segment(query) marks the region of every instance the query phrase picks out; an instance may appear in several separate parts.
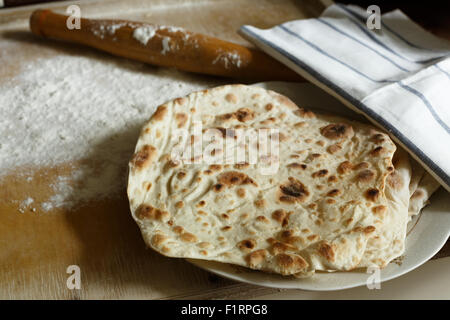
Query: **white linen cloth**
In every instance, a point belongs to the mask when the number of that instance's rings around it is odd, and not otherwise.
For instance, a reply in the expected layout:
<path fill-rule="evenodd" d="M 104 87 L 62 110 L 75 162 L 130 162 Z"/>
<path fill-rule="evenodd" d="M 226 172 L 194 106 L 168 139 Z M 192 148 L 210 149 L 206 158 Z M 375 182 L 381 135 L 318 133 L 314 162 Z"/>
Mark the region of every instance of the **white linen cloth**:
<path fill-rule="evenodd" d="M 355 111 L 362 113 L 371 121 L 388 131 L 393 139 L 411 153 L 446 189 L 450 192 L 450 47 L 449 43 L 430 34 L 417 25 L 399 10 L 392 11 L 381 16 L 381 29 L 370 30 L 366 25 L 368 13 L 359 7 L 336 4 L 327 8 L 319 18 L 292 21 L 264 30 L 245 25 L 240 30 L 240 34 L 264 51 L 339 99 Z"/>

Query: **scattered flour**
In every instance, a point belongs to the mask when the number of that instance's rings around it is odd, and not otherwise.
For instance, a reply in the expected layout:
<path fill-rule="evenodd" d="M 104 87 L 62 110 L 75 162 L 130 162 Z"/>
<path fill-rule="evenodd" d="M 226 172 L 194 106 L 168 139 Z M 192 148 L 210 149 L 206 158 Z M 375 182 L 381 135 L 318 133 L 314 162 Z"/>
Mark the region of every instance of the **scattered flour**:
<path fill-rule="evenodd" d="M 19 211 L 20 213 L 24 213 L 26 209 L 30 207 L 30 206 L 34 201 L 34 199 L 30 197 L 28 197 L 20 203 L 19 207 Z M 35 208 L 31 208 L 32 211 L 35 211 Z"/>
<path fill-rule="evenodd" d="M 143 44 L 146 45 L 149 40 L 153 38 L 156 33 L 156 28 L 150 25 L 148 26 L 144 26 L 137 28 L 133 31 L 133 38 L 134 38 Z"/>
<path fill-rule="evenodd" d="M 162 26 L 159 28 L 165 29 L 172 33 L 181 32 L 186 32 L 186 30 L 184 28 L 172 26 Z"/>
<path fill-rule="evenodd" d="M 91 32 L 92 30 L 93 34 L 102 39 L 103 39 L 106 34 L 110 35 L 114 35 L 116 31 L 117 30 L 124 26 L 130 24 L 127 22 L 122 22 L 114 24 L 108 24 L 100 22 L 98 22 L 91 27 Z"/>
<path fill-rule="evenodd" d="M 235 67 L 240 68 L 242 63 L 240 55 L 236 52 L 220 52 L 220 50 L 215 59 L 214 59 L 212 63 L 215 64 L 221 62 L 226 69 L 227 69 L 232 65 L 237 66 Z"/>
<path fill-rule="evenodd" d="M 90 27 L 90 29 L 93 34 L 101 39 L 104 39 L 106 35 L 113 36 L 114 36 L 117 30 L 125 26 L 131 27 L 134 28 L 138 27 L 138 24 L 131 22 L 127 21 L 114 23 L 106 22 L 104 22 L 100 20 L 101 21 L 94 21 L 94 22 Z"/>
<path fill-rule="evenodd" d="M 179 50 L 179 44 L 175 43 L 171 48 L 170 44 L 172 35 L 169 36 L 156 35 L 158 30 L 165 30 L 172 34 L 175 33 L 182 32 L 182 36 L 181 38 L 185 45 L 189 43 L 196 48 L 200 47 L 196 39 L 191 39 L 191 36 L 184 28 L 172 26 L 144 25 L 139 26 L 131 22 L 126 22 L 114 24 L 106 24 L 102 22 L 98 22 L 91 27 L 93 34 L 101 39 L 105 39 L 105 35 L 115 36 L 115 32 L 123 26 L 127 26 L 135 28 L 133 32 L 132 37 L 143 45 L 147 45 L 148 42 L 156 36 L 161 42 L 162 47 L 161 54 L 164 55 L 172 50 Z M 115 37 L 112 38 L 115 40 Z"/>
<path fill-rule="evenodd" d="M 170 69 L 154 68 L 138 63 L 92 54 L 84 56 L 59 55 L 55 57 L 38 60 L 24 68 L 19 76 L 0 87 L 0 175 L 4 176 L 9 171 L 22 166 L 53 166 L 63 163 L 79 161 L 82 165 L 75 165 L 69 176 L 58 176 L 51 186 L 55 194 L 40 204 L 41 209 L 48 210 L 59 207 L 71 207 L 94 198 L 105 198 L 125 189 L 127 164 L 133 152 L 141 127 L 158 105 L 176 97 L 185 95 L 193 91 L 220 84 L 219 80 L 213 80 L 183 73 Z M 34 199 L 28 198 L 22 207 L 28 207 Z"/>
<path fill-rule="evenodd" d="M 184 28 L 172 26 L 165 26 L 149 25 L 145 25 L 137 28 L 133 31 L 133 38 L 134 38 L 140 42 L 145 45 L 155 36 L 157 31 L 160 30 L 166 30 L 171 33 L 183 32 L 184 33 L 183 38 L 185 41 L 189 39 L 190 35 L 188 34 Z M 162 40 L 163 46 L 164 44 L 165 38 L 169 38 L 170 39 L 169 37 L 163 37 Z"/>
<path fill-rule="evenodd" d="M 163 37 L 162 41 L 162 45 L 163 49 L 161 52 L 164 56 L 167 52 L 170 52 L 170 37 Z"/>

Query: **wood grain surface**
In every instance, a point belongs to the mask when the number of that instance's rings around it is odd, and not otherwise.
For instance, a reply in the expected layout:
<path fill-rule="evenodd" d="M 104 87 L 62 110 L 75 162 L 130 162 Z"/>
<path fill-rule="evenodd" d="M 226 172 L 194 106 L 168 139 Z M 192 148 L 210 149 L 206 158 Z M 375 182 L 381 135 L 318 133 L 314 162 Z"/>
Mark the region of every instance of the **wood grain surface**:
<path fill-rule="evenodd" d="M 0 299 L 110 299 L 115 298 L 132 299 L 209 298 L 249 298 L 273 293 L 277 290 L 237 283 L 217 277 L 195 267 L 181 259 L 169 259 L 145 248 L 138 229 L 130 215 L 124 186 L 122 192 L 108 199 L 87 203 L 73 210 L 56 209 L 49 212 L 40 211 L 39 203 L 52 195 L 51 183 L 57 176 L 66 175 L 80 164 L 67 163 L 49 168 L 17 168 L 0 181 Z M 94 18 L 119 18 L 184 27 L 191 30 L 248 46 L 251 46 L 234 32 L 244 23 L 266 28 L 289 20 L 317 16 L 325 7 L 318 1 L 281 1 L 273 0 L 251 1 L 216 0 L 192 2 L 183 0 L 129 1 L 108 0 L 104 1 L 78 1 L 84 16 Z M 0 84 L 12 81 L 30 61 L 59 54 L 82 55 L 87 53 L 99 59 L 119 59 L 87 48 L 35 38 L 28 30 L 28 18 L 34 7 L 0 10 L 0 40 L 12 42 L 7 50 L 0 50 Z M 81 290 L 69 290 L 65 284 L 69 275 L 65 272 L 70 265 L 78 265 L 81 271 Z M 63 13 L 68 3 L 56 3 L 45 6 Z M 21 202 L 31 196 L 35 201 L 31 206 L 23 208 Z M 123 173 L 125 177 L 127 164 L 123 163 Z M 144 72 L 153 72 L 150 67 Z"/>
<path fill-rule="evenodd" d="M 51 183 L 60 175 L 68 175 L 78 164 L 68 163 L 49 168 L 18 168 L 0 182 L 0 298 L 43 299 L 110 299 L 114 298 L 135 299 L 200 298 L 248 298 L 277 291 L 272 289 L 240 284 L 214 276 L 190 264 L 182 259 L 168 259 L 146 248 L 136 225 L 130 215 L 125 190 L 125 178 L 122 192 L 108 199 L 87 203 L 73 210 L 56 209 L 48 212 L 42 211 L 40 204 L 52 195 Z M 318 15 L 323 8 L 307 0 L 302 6 L 296 1 L 263 0 L 256 7 L 253 0 L 238 1 L 229 0 L 203 1 L 153 1 L 78 1 L 83 16 L 93 18 L 119 18 L 181 27 L 244 45 L 251 46 L 234 32 L 244 23 L 264 27 L 269 27 L 284 21 Z M 12 81 L 30 61 L 59 54 L 86 55 L 100 59 L 120 59 L 85 47 L 36 38 L 28 30 L 28 18 L 34 7 L 5 9 L 0 12 L 0 41 L 5 40 L 12 43 L 7 50 L 0 50 L 0 84 Z M 69 265 L 78 265 L 81 271 L 81 290 L 69 290 L 65 284 L 69 276 L 66 272 Z M 58 3 L 45 6 L 64 14 L 67 3 Z M 24 208 L 20 205 L 28 196 L 34 199 L 33 204 Z M 131 136 L 130 141 L 130 152 L 137 137 Z M 143 72 L 152 72 L 152 67 L 147 67 Z M 125 161 L 123 168 L 125 177 L 127 165 Z"/>

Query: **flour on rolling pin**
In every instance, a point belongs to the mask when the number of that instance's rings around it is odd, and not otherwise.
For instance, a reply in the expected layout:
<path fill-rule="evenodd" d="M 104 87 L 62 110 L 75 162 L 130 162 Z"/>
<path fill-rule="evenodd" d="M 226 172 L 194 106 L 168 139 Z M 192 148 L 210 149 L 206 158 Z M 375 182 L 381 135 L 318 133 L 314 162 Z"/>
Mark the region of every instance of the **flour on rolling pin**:
<path fill-rule="evenodd" d="M 101 39 L 104 39 L 105 35 L 108 35 L 113 36 L 117 30 L 124 26 L 135 27 L 137 26 L 131 22 L 121 22 L 113 24 L 108 24 L 100 22 L 97 23 L 90 27 L 92 28 L 91 29 L 92 33 Z"/>
<path fill-rule="evenodd" d="M 199 47 L 197 40 L 190 37 L 190 33 L 186 30 L 184 28 L 171 26 L 158 26 L 148 25 L 136 28 L 133 33 L 133 37 L 144 45 L 147 45 L 148 42 L 156 36 L 160 38 L 162 45 L 163 49 L 160 53 L 165 54 L 170 51 L 180 49 L 176 46 L 171 46 L 171 36 L 165 36 L 161 37 L 156 34 L 158 30 L 166 30 L 171 33 L 182 32 L 182 38 L 186 45 L 190 41 L 193 46 L 197 48 Z M 212 62 L 212 64 L 221 63 L 223 64 L 225 68 L 229 68 L 232 64 L 239 68 L 241 65 L 241 59 L 240 55 L 236 52 L 225 52 L 219 48 L 217 51 L 217 56 Z"/>
<path fill-rule="evenodd" d="M 163 49 L 161 52 L 163 55 L 171 50 L 178 48 L 176 47 L 171 48 L 170 43 L 171 39 L 170 36 L 163 36 L 157 35 L 157 31 L 164 30 L 170 33 L 182 32 L 182 38 L 186 43 L 189 39 L 190 35 L 184 28 L 172 26 L 154 25 L 147 25 L 141 26 L 132 22 L 120 22 L 115 24 L 98 22 L 91 27 L 92 33 L 101 39 L 104 39 L 106 35 L 114 36 L 117 30 L 125 26 L 129 27 L 134 28 L 133 34 L 133 38 L 135 39 L 145 46 L 152 39 L 156 36 L 161 42 Z M 198 46 L 198 43 L 193 42 L 194 46 Z"/>
<path fill-rule="evenodd" d="M 99 38 L 104 39 L 105 35 L 113 36 L 117 30 L 125 26 L 134 28 L 132 35 L 135 40 L 139 41 L 142 45 L 146 46 L 151 39 L 156 39 L 161 42 L 162 49 L 160 53 L 164 55 L 169 52 L 178 50 L 180 49 L 176 42 L 172 37 L 177 33 L 181 33 L 181 38 L 185 45 L 191 44 L 195 48 L 200 47 L 196 39 L 191 37 L 191 33 L 183 28 L 174 26 L 154 25 L 149 24 L 140 26 L 132 22 L 121 22 L 113 24 L 100 22 L 91 27 L 92 32 Z M 236 52 L 225 52 L 219 48 L 216 51 L 217 56 L 212 62 L 212 64 L 220 63 L 227 69 L 233 65 L 239 68 L 242 62 L 240 55 Z M 168 35 L 160 35 L 157 31 L 167 31 Z"/>
<path fill-rule="evenodd" d="M 217 57 L 212 63 L 214 64 L 220 62 L 226 67 L 224 68 L 229 68 L 229 65 L 232 64 L 239 68 L 241 65 L 241 58 L 239 54 L 235 52 L 223 52 L 219 50 L 218 53 Z"/>
<path fill-rule="evenodd" d="M 133 33 L 133 37 L 144 45 L 146 45 L 149 40 L 153 38 L 156 33 L 156 28 L 152 26 L 147 26 L 143 27 L 140 27 L 135 29 Z"/>
<path fill-rule="evenodd" d="M 149 25 L 147 26 L 142 26 L 135 29 L 133 33 L 133 37 L 144 45 L 146 45 L 150 39 L 151 39 L 156 35 L 156 31 L 159 30 L 166 30 L 172 33 L 178 32 L 182 32 L 183 34 L 183 39 L 188 40 L 190 36 L 186 31 L 185 28 L 169 26 L 171 27 L 163 26 L 157 26 Z"/>
<path fill-rule="evenodd" d="M 174 45 L 170 46 L 172 40 L 170 36 L 163 36 L 157 35 L 157 30 L 165 30 L 172 34 L 180 32 L 185 45 L 190 41 L 194 47 L 198 48 L 197 40 L 191 38 L 189 32 L 183 28 L 179 27 L 171 26 L 161 26 L 148 25 L 144 26 L 138 27 L 133 31 L 133 38 L 135 39 L 145 46 L 151 40 L 156 37 L 161 41 L 162 47 L 161 53 L 164 55 L 172 50 L 178 50 L 180 46 Z"/>

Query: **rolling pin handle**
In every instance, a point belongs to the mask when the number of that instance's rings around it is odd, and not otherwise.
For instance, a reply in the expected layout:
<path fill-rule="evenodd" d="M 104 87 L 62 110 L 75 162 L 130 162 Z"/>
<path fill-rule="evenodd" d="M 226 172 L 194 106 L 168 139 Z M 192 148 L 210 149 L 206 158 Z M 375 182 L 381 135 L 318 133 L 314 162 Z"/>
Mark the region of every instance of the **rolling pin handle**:
<path fill-rule="evenodd" d="M 52 11 L 48 10 L 44 10 L 38 9 L 33 12 L 30 18 L 30 28 L 33 33 L 39 36 L 41 36 L 46 37 L 42 30 L 41 26 L 46 17 Z"/>

